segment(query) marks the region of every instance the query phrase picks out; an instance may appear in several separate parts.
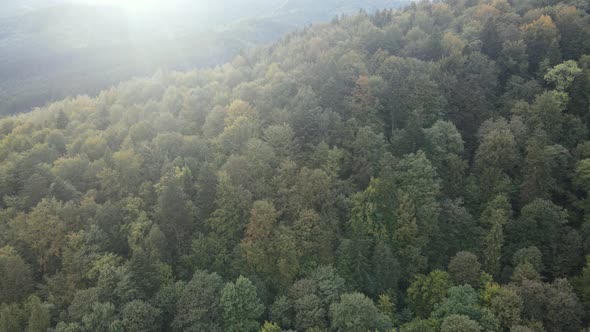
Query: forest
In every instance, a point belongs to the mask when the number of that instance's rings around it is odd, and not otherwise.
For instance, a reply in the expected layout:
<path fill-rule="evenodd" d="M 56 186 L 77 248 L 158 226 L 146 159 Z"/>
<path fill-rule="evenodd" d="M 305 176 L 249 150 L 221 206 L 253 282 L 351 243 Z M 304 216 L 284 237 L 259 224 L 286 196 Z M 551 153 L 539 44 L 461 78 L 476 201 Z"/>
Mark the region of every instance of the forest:
<path fill-rule="evenodd" d="M 250 49 L 221 66 L 184 72 L 162 71 L 152 77 L 129 80 L 94 97 L 70 97 L 28 113 L 0 118 L 0 331 L 42 332 L 137 331 L 367 332 L 529 332 L 590 331 L 590 3 L 585 0 L 449 0 L 412 3 L 403 9 L 343 15 L 287 35 L 270 46 Z"/>

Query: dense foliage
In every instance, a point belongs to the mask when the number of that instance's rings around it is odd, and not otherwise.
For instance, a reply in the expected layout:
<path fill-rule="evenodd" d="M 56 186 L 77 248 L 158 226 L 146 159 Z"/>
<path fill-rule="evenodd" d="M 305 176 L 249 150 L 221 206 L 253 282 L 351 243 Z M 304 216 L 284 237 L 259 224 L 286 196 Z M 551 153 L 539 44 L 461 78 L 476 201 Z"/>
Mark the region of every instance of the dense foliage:
<path fill-rule="evenodd" d="M 185 73 L 162 73 L 152 78 L 131 81 L 92 98 L 67 99 L 25 115 L 0 119 L 0 303 L 0 331 L 61 331 L 405 331 L 578 331 L 590 324 L 590 255 L 590 7 L 586 1 L 450 0 L 444 3 L 417 3 L 403 10 L 345 17 L 289 35 L 275 45 L 250 52 L 221 67 Z"/>

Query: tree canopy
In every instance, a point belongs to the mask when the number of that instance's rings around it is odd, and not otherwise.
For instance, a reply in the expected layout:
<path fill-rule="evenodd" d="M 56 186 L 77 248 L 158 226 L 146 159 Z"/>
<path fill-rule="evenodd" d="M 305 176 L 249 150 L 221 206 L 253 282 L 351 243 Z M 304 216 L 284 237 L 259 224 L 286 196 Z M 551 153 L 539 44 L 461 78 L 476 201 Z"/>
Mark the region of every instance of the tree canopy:
<path fill-rule="evenodd" d="M 585 1 L 450 0 L 443 2 L 415 2 L 403 9 L 344 15 L 288 35 L 271 46 L 246 51 L 224 66 L 185 72 L 161 72 L 152 77 L 131 80 L 92 97 L 80 96 L 56 102 L 24 115 L 0 118 L 0 330 L 12 331 L 328 331 L 578 331 L 588 327 L 590 300 L 590 8 Z"/>

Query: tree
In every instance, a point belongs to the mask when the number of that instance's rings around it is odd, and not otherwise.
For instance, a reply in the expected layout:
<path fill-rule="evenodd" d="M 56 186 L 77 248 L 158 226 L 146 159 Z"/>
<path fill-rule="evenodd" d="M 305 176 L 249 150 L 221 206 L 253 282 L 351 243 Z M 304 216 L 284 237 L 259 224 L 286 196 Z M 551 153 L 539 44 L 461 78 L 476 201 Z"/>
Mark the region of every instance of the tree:
<path fill-rule="evenodd" d="M 543 264 L 542 255 L 541 251 L 535 246 L 530 247 L 522 248 L 515 252 L 513 256 L 512 263 L 515 267 L 521 264 L 530 263 L 538 272 L 542 272 L 544 268 Z"/>
<path fill-rule="evenodd" d="M 143 301 L 136 300 L 126 304 L 123 309 L 122 314 L 122 324 L 126 331 L 144 331 L 148 332 L 153 331 L 161 331 L 161 322 L 160 318 L 161 314 L 160 310 Z"/>
<path fill-rule="evenodd" d="M 26 318 L 22 309 L 17 305 L 0 305 L 0 330 L 8 332 L 18 332 L 24 330 L 23 325 Z"/>
<path fill-rule="evenodd" d="M 320 329 L 326 327 L 326 311 L 323 307 L 320 298 L 314 294 L 307 294 L 297 299 L 294 304 L 295 312 L 296 312 L 295 319 L 297 329 L 306 330 L 312 328 L 318 328 Z"/>
<path fill-rule="evenodd" d="M 134 252 L 129 262 L 129 273 L 130 271 L 129 279 L 141 294 L 140 297 L 144 299 L 150 299 L 160 287 L 160 285 L 164 282 L 164 278 L 161 263 L 149 257 L 146 253 L 140 250 Z"/>
<path fill-rule="evenodd" d="M 397 289 L 401 272 L 400 271 L 400 265 L 398 261 L 394 256 L 390 248 L 383 242 L 379 241 L 373 248 L 372 263 L 372 274 L 374 275 L 375 287 L 376 293 L 382 294 L 384 293 L 394 295 Z"/>
<path fill-rule="evenodd" d="M 438 199 L 440 195 L 440 181 L 437 176 L 436 171 L 424 153 L 421 151 L 415 154 L 406 155 L 399 161 L 395 160 L 389 155 L 385 157 L 382 162 L 384 166 L 378 179 L 374 180 L 364 193 L 357 196 L 358 200 L 353 207 L 350 223 L 359 235 L 369 235 L 376 238 L 390 241 L 393 253 L 400 262 L 401 270 L 405 272 L 401 279 L 408 280 L 425 266 L 424 252 L 427 251 L 426 245 L 438 229 L 438 220 L 440 209 Z"/>
<path fill-rule="evenodd" d="M 464 284 L 468 284 L 474 287 L 478 286 L 481 270 L 481 265 L 478 260 L 477 256 L 469 252 L 462 251 L 464 252 L 458 252 L 451 260 L 449 264 L 448 269 L 449 273 L 456 284 L 460 285 Z"/>
<path fill-rule="evenodd" d="M 422 61 L 411 58 L 389 57 L 380 64 L 379 75 L 385 80 L 388 85 L 388 91 L 392 92 L 387 95 L 386 104 L 393 107 L 385 107 L 384 110 L 389 113 L 383 115 L 388 130 L 392 136 L 395 131 L 405 127 L 414 111 L 419 111 L 419 118 L 423 119 L 427 126 L 433 123 L 438 116 L 442 111 L 446 102 L 440 91 L 437 83 L 432 79 L 429 65 Z"/>
<path fill-rule="evenodd" d="M 68 116 L 67 116 L 63 110 L 61 110 L 57 113 L 55 121 L 55 127 L 58 129 L 65 129 L 67 126 L 69 122 Z"/>
<path fill-rule="evenodd" d="M 549 83 L 555 86 L 557 90 L 563 92 L 567 90 L 575 80 L 576 76 L 580 75 L 582 71 L 578 66 L 576 62 L 572 60 L 570 60 L 557 65 L 552 68 L 545 74 L 544 79 Z"/>
<path fill-rule="evenodd" d="M 339 300 L 341 295 L 345 292 L 346 288 L 344 279 L 337 274 L 334 268 L 330 266 L 321 266 L 312 271 L 307 278 L 301 279 L 295 282 L 291 287 L 289 293 L 292 300 L 292 304 L 284 299 L 279 298 L 272 307 L 272 313 L 284 312 L 288 321 L 291 316 L 291 311 L 295 313 L 294 324 L 297 329 L 319 328 L 323 328 L 327 326 L 327 321 L 330 305 Z"/>
<path fill-rule="evenodd" d="M 4 303 L 8 304 L 21 302 L 32 290 L 33 283 L 31 269 L 12 247 L 5 247 L 0 249 L 0 303 Z"/>
<path fill-rule="evenodd" d="M 515 166 L 517 165 L 518 159 L 517 145 L 513 135 L 509 128 L 495 128 L 484 134 L 476 153 L 476 167 L 480 169 L 489 168 L 497 169 L 508 174 L 513 174 Z"/>
<path fill-rule="evenodd" d="M 527 45 L 527 52 L 529 56 L 529 70 L 533 73 L 539 69 L 541 62 L 547 59 L 550 63 L 554 63 L 559 60 L 559 51 L 558 44 L 559 32 L 551 17 L 546 15 L 543 15 L 531 23 L 525 25 L 521 28 L 525 34 L 525 41 Z"/>
<path fill-rule="evenodd" d="M 386 315 L 380 313 L 372 301 L 364 295 L 360 293 L 351 293 L 342 295 L 340 301 L 332 304 L 330 307 L 331 327 L 337 331 L 356 331 L 360 332 L 369 330 L 384 331 L 391 329 L 391 323 Z"/>
<path fill-rule="evenodd" d="M 480 38 L 483 43 L 482 52 L 492 59 L 497 59 L 501 51 L 502 47 L 502 40 L 497 28 L 498 23 L 495 19 L 490 17 L 486 20 L 481 32 L 481 36 Z"/>
<path fill-rule="evenodd" d="M 545 313 L 543 322 L 548 331 L 552 332 L 563 331 L 578 331 L 581 325 L 582 307 L 569 282 L 565 279 L 556 279 L 547 290 L 547 296 L 548 300 L 547 304 L 547 310 Z"/>
<path fill-rule="evenodd" d="M 470 319 L 466 316 L 462 315 L 451 315 L 446 317 L 443 322 L 441 326 L 441 332 L 449 332 L 453 331 L 460 332 L 478 332 L 482 330 L 478 323 Z"/>
<path fill-rule="evenodd" d="M 504 233 L 503 228 L 508 222 L 511 215 L 511 207 L 506 196 L 500 195 L 489 202 L 481 216 L 482 222 L 489 230 L 485 237 L 485 250 L 484 248 L 485 259 L 484 264 L 486 271 L 494 275 L 497 275 L 500 269 L 500 262 L 502 255 L 502 248 L 504 244 Z"/>
<path fill-rule="evenodd" d="M 250 221 L 246 227 L 245 235 L 240 245 L 245 262 L 250 269 L 257 274 L 264 275 L 268 284 L 275 286 L 280 285 L 287 286 L 294 278 L 299 268 L 299 254 L 290 246 L 295 245 L 293 233 L 288 228 L 278 227 L 278 214 L 273 204 L 267 201 L 256 201 L 253 205 L 250 214 Z"/>
<path fill-rule="evenodd" d="M 565 109 L 568 98 L 567 93 L 556 91 L 545 91 L 545 92 L 537 96 L 531 106 L 531 113 L 529 121 L 531 127 L 537 130 L 542 129 L 547 136 L 548 142 L 557 142 L 560 140 L 564 122 L 564 118 L 563 113 Z"/>
<path fill-rule="evenodd" d="M 35 296 L 31 296 L 28 301 L 27 306 L 30 313 L 27 329 L 28 332 L 45 332 L 50 326 L 50 315 L 49 310 L 45 304 L 43 304 L 39 298 Z"/>
<path fill-rule="evenodd" d="M 333 240 L 333 235 L 327 221 L 322 218 L 317 212 L 313 210 L 305 209 L 300 212 L 292 227 L 295 239 L 298 244 L 300 251 L 302 270 L 324 263 L 331 263 L 333 260 L 333 254 L 331 244 Z"/>
<path fill-rule="evenodd" d="M 264 307 L 260 301 L 256 292 L 256 288 L 249 279 L 241 276 L 234 283 L 230 282 L 225 286 L 221 292 L 220 305 L 223 315 L 224 321 L 227 331 L 257 331 L 259 327 L 258 319 L 264 311 Z"/>
<path fill-rule="evenodd" d="M 448 104 L 447 116 L 457 127 L 466 143 L 466 151 L 474 151 L 476 132 L 482 122 L 487 119 L 493 102 L 498 79 L 496 66 L 488 57 L 478 52 L 473 52 L 468 55 L 454 55 L 440 60 L 441 71 L 437 73 L 439 85 Z"/>
<path fill-rule="evenodd" d="M 379 162 L 386 150 L 386 146 L 385 139 L 381 133 L 376 133 L 369 127 L 361 127 L 356 131 L 354 139 L 350 144 L 351 160 L 351 169 L 355 181 L 359 188 L 365 188 L 369 183 L 371 178 L 377 174 Z"/>
<path fill-rule="evenodd" d="M 490 309 L 498 319 L 501 325 L 504 329 L 508 329 L 512 326 L 520 324 L 521 318 L 521 314 L 523 303 L 519 295 L 512 289 L 505 287 L 501 287 L 491 298 Z"/>
<path fill-rule="evenodd" d="M 374 281 L 372 277 L 370 255 L 371 240 L 364 238 L 351 240 L 347 239 L 342 240 L 338 248 L 338 260 L 337 264 L 339 273 L 345 278 L 347 282 L 353 289 L 366 290 L 373 290 L 374 286 Z"/>
<path fill-rule="evenodd" d="M 70 304 L 67 310 L 68 311 L 68 315 L 72 320 L 77 321 L 81 320 L 83 316 L 92 310 L 92 306 L 96 303 L 100 302 L 100 293 L 98 287 L 91 287 L 93 288 L 84 289 L 76 291 Z"/>
<path fill-rule="evenodd" d="M 223 284 L 221 277 L 214 273 L 198 270 L 184 289 L 182 296 L 179 299 L 176 306 L 176 315 L 172 324 L 172 328 L 187 331 L 200 331 L 204 330 L 213 331 L 221 331 L 222 315 L 219 300 Z"/>
<path fill-rule="evenodd" d="M 442 266 L 447 265 L 452 256 L 461 251 L 475 252 L 479 247 L 478 239 L 482 238 L 483 230 L 464 205 L 461 198 L 452 200 L 444 200 L 441 204 L 441 210 L 439 234 L 435 238 L 437 242 L 436 247 L 439 250 L 437 255 L 430 255 L 429 259 L 435 264 Z"/>
<path fill-rule="evenodd" d="M 568 216 L 567 211 L 551 202 L 543 200 L 535 200 L 522 208 L 520 217 L 515 222 L 508 225 L 507 230 L 509 243 L 516 244 L 520 246 L 536 246 L 542 252 L 544 266 L 556 266 L 556 261 L 557 248 L 563 245 L 558 242 L 559 236 L 562 229 L 568 221 Z"/>
<path fill-rule="evenodd" d="M 293 305 L 287 296 L 281 295 L 276 298 L 274 302 L 270 307 L 270 318 L 284 328 L 289 328 L 293 327 L 294 314 L 293 309 Z"/>
<path fill-rule="evenodd" d="M 547 311 L 546 306 L 550 300 L 547 296 L 547 291 L 548 285 L 544 284 L 538 280 L 523 279 L 517 286 L 516 291 L 523 301 L 522 314 L 522 318 L 529 321 L 533 320 L 542 321 L 545 319 Z"/>
<path fill-rule="evenodd" d="M 389 318 L 392 324 L 396 325 L 397 321 L 396 320 L 396 307 L 395 303 L 391 300 L 390 296 L 386 294 L 381 294 L 378 299 L 377 304 L 376 304 L 379 311 Z"/>
<path fill-rule="evenodd" d="M 232 250 L 234 246 L 238 244 L 243 235 L 243 231 L 247 224 L 248 212 L 252 203 L 252 195 L 250 191 L 240 186 L 236 186 L 226 172 L 222 172 L 218 174 L 217 188 L 215 200 L 215 204 L 216 208 L 207 221 L 207 224 L 221 243 L 220 243 L 227 251 Z"/>
<path fill-rule="evenodd" d="M 523 171 L 525 173 L 523 182 L 521 185 L 521 198 L 524 203 L 528 203 L 535 199 L 549 199 L 552 194 L 562 191 L 557 185 L 559 180 L 562 176 L 558 170 L 564 167 L 569 167 L 568 163 L 569 155 L 568 151 L 563 147 L 559 145 L 546 146 L 546 135 L 541 130 L 529 139 L 526 148 L 526 156 Z"/>
<path fill-rule="evenodd" d="M 409 305 L 418 316 L 425 318 L 429 317 L 431 312 L 436 304 L 443 300 L 446 296 L 448 291 L 451 287 L 451 283 L 449 275 L 445 271 L 436 270 L 427 275 L 417 275 L 407 291 Z"/>
<path fill-rule="evenodd" d="M 28 247 L 32 250 L 40 267 L 41 272 L 48 272 L 50 267 L 50 261 L 55 258 L 60 256 L 66 237 L 66 225 L 59 215 L 62 205 L 56 201 L 43 199 L 29 214 L 17 216 L 12 222 L 17 233 L 20 239 L 26 243 Z"/>
<path fill-rule="evenodd" d="M 292 128 L 286 124 L 281 125 L 274 125 L 270 126 L 264 130 L 264 138 L 267 143 L 272 147 L 277 155 L 282 156 L 288 156 L 292 155 L 295 151 L 296 147 L 294 141 L 294 133 Z"/>
<path fill-rule="evenodd" d="M 115 306 L 111 303 L 96 303 L 92 306 L 92 310 L 83 317 L 81 322 L 82 330 L 96 330 L 113 332 L 117 332 L 122 330 L 121 322 L 116 318 Z"/>
<path fill-rule="evenodd" d="M 405 324 L 400 327 L 400 332 L 433 332 L 437 331 L 438 324 L 435 320 L 427 319 L 429 320 L 423 319 L 417 319 Z"/>
<path fill-rule="evenodd" d="M 426 140 L 425 149 L 427 155 L 443 181 L 442 190 L 450 196 L 455 197 L 460 195 L 462 179 L 458 175 L 464 171 L 461 156 L 464 151 L 464 143 L 461 135 L 453 123 L 446 121 L 438 120 L 433 126 L 424 130 L 425 142 Z"/>
<path fill-rule="evenodd" d="M 587 309 L 590 308 L 590 256 L 586 256 L 586 263 L 580 275 L 575 277 L 572 281 L 572 284 L 578 296 L 580 301 L 584 307 L 585 310 L 589 310 Z"/>
<path fill-rule="evenodd" d="M 452 315 L 463 315 L 478 323 L 483 331 L 499 331 L 500 329 L 498 320 L 489 309 L 480 307 L 479 302 L 478 295 L 472 287 L 468 285 L 451 287 L 446 297 L 436 307 L 432 314 L 431 318 L 442 320 Z"/>
<path fill-rule="evenodd" d="M 463 152 L 463 138 L 455 126 L 452 122 L 437 120 L 430 128 L 424 129 L 424 134 L 427 144 L 427 154 L 435 166 L 440 169 L 441 163 L 444 160 L 451 154 L 461 155 Z"/>
<path fill-rule="evenodd" d="M 318 295 L 318 287 L 316 282 L 308 277 L 297 281 L 293 284 L 289 290 L 289 296 L 293 302 L 293 308 L 295 315 L 294 324 L 297 329 L 305 330 L 309 328 L 325 328 L 327 325 L 327 316 L 328 312 L 326 307 Z"/>
<path fill-rule="evenodd" d="M 282 331 L 280 326 L 278 324 L 266 321 L 265 322 L 260 331 L 261 332 L 280 332 Z"/>
<path fill-rule="evenodd" d="M 324 307 L 328 308 L 332 303 L 337 301 L 347 288 L 345 281 L 332 266 L 320 266 L 312 271 L 308 277 L 314 282 L 317 287 L 317 293 L 322 300 Z"/>
<path fill-rule="evenodd" d="M 159 310 L 161 314 L 162 329 L 170 329 L 176 314 L 177 304 L 181 297 L 185 287 L 186 283 L 182 281 L 177 281 L 176 283 L 172 283 L 168 285 L 165 285 L 157 292 L 152 300 L 153 306 Z"/>
<path fill-rule="evenodd" d="M 169 244 L 178 253 L 182 244 L 187 242 L 191 235 L 193 230 L 193 206 L 186 191 L 185 184 L 191 177 L 189 168 L 175 168 L 161 178 L 159 184 L 155 187 L 158 194 L 156 206 L 156 218 L 162 231 L 166 235 Z"/>

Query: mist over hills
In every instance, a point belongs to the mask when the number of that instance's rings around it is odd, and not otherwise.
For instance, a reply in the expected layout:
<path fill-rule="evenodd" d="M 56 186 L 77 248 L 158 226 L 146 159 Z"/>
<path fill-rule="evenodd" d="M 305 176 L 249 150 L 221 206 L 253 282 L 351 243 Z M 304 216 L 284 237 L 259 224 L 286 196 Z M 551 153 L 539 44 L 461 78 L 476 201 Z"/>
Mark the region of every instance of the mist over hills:
<path fill-rule="evenodd" d="M 164 2 L 153 8 L 147 5 L 141 9 L 118 6 L 114 2 L 100 3 L 90 0 L 32 0 L 23 2 L 9 2 L 0 5 L 0 81 L 0 114 L 18 113 L 70 95 L 93 94 L 123 80 L 136 76 L 151 75 L 158 70 L 184 70 L 196 67 L 222 64 L 243 49 L 275 40 L 287 32 L 310 23 L 329 20 L 340 14 L 353 13 L 363 9 L 370 12 L 382 8 L 399 7 L 409 0 L 381 0 L 361 1 L 333 0 L 311 4 L 305 0 L 272 1 L 268 0 L 244 1 L 235 0 L 214 2 L 179 0 Z"/>

